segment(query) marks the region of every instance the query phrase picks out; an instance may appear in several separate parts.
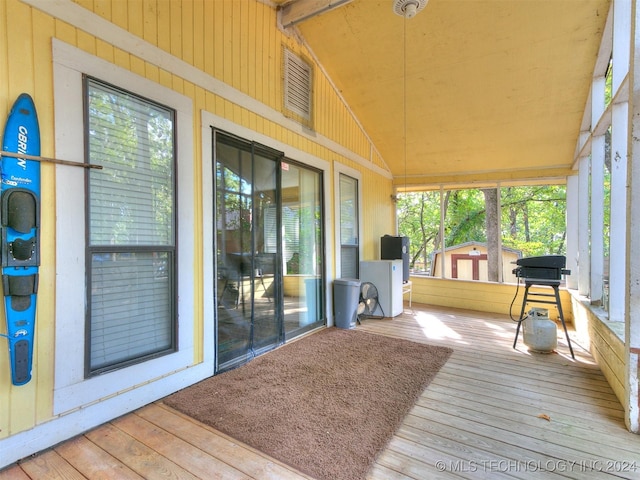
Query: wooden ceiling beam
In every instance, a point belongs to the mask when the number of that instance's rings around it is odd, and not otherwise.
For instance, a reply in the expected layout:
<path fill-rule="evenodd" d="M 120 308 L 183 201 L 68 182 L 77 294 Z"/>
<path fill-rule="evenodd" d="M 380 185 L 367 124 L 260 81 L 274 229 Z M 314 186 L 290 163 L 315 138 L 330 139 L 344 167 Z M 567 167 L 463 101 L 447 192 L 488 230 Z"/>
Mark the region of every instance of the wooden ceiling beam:
<path fill-rule="evenodd" d="M 295 0 L 288 3 L 281 8 L 281 23 L 284 28 L 288 28 L 318 15 L 335 9 L 349 3 L 354 0 Z"/>

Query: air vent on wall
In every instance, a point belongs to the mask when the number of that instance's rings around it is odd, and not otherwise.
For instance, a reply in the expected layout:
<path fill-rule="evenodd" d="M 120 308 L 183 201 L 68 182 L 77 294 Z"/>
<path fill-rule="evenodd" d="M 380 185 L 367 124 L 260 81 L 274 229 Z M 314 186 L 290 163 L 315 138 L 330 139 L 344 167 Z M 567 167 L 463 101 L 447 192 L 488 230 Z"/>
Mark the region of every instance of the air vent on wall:
<path fill-rule="evenodd" d="M 285 49 L 284 100 L 285 109 L 301 117 L 304 121 L 309 122 L 311 119 L 311 98 L 312 70 L 310 65 L 302 59 L 287 49 Z"/>

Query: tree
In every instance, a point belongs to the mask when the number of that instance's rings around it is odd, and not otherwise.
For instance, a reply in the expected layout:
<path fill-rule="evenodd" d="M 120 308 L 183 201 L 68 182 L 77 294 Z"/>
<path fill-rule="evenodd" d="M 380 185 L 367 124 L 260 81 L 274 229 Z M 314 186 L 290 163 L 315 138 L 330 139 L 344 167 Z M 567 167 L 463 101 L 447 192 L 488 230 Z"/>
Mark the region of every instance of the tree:
<path fill-rule="evenodd" d="M 566 188 L 562 185 L 545 185 L 541 186 L 508 187 L 500 189 L 445 190 L 442 200 L 442 209 L 444 213 L 444 239 L 440 239 L 440 191 L 406 193 L 399 195 L 397 205 L 400 235 L 409 236 L 411 265 L 417 271 L 430 271 L 430 259 L 432 254 L 442 249 L 442 245 L 451 246 L 472 241 L 484 242 L 497 249 L 498 235 L 502 235 L 502 245 L 522 251 L 524 257 L 549 254 L 563 254 L 566 248 Z M 499 261 L 493 260 L 493 271 L 490 278 L 497 279 Z M 500 259 L 500 251 L 489 252 L 489 258 Z M 497 205 L 501 205 L 501 212 L 497 211 Z"/>
<path fill-rule="evenodd" d="M 428 270 L 430 266 L 430 256 L 439 239 L 440 211 L 439 192 L 418 192 L 399 196 L 397 211 L 401 235 L 409 237 L 410 241 L 410 268 L 414 269 L 419 264 L 419 270 Z"/>
<path fill-rule="evenodd" d="M 488 280 L 496 282 L 500 280 L 500 258 L 501 254 L 500 241 L 500 215 L 498 201 L 498 188 L 491 189 L 482 189 L 485 200 L 485 222 L 487 237 Z"/>

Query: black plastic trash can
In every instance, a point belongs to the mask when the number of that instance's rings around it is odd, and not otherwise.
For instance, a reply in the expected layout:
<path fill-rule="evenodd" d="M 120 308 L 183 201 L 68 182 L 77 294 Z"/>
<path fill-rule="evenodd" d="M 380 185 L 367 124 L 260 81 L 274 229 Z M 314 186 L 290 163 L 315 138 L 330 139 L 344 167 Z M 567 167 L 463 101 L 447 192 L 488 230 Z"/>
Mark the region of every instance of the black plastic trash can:
<path fill-rule="evenodd" d="M 334 280 L 334 315 L 336 328 L 350 329 L 355 328 L 357 319 L 357 310 L 359 301 L 361 281 L 357 279 L 352 279 L 345 278 Z"/>

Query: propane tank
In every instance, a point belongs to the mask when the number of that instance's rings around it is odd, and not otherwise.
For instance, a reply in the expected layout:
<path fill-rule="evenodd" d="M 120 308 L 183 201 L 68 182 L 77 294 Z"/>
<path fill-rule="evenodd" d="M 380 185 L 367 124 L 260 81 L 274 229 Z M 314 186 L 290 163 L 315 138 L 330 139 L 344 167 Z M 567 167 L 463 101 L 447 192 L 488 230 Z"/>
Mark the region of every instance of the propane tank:
<path fill-rule="evenodd" d="M 528 313 L 527 317 L 523 323 L 524 342 L 529 348 L 529 350 L 540 353 L 552 353 L 557 347 L 557 325 L 549 318 L 547 309 L 539 308 L 532 308 Z"/>

